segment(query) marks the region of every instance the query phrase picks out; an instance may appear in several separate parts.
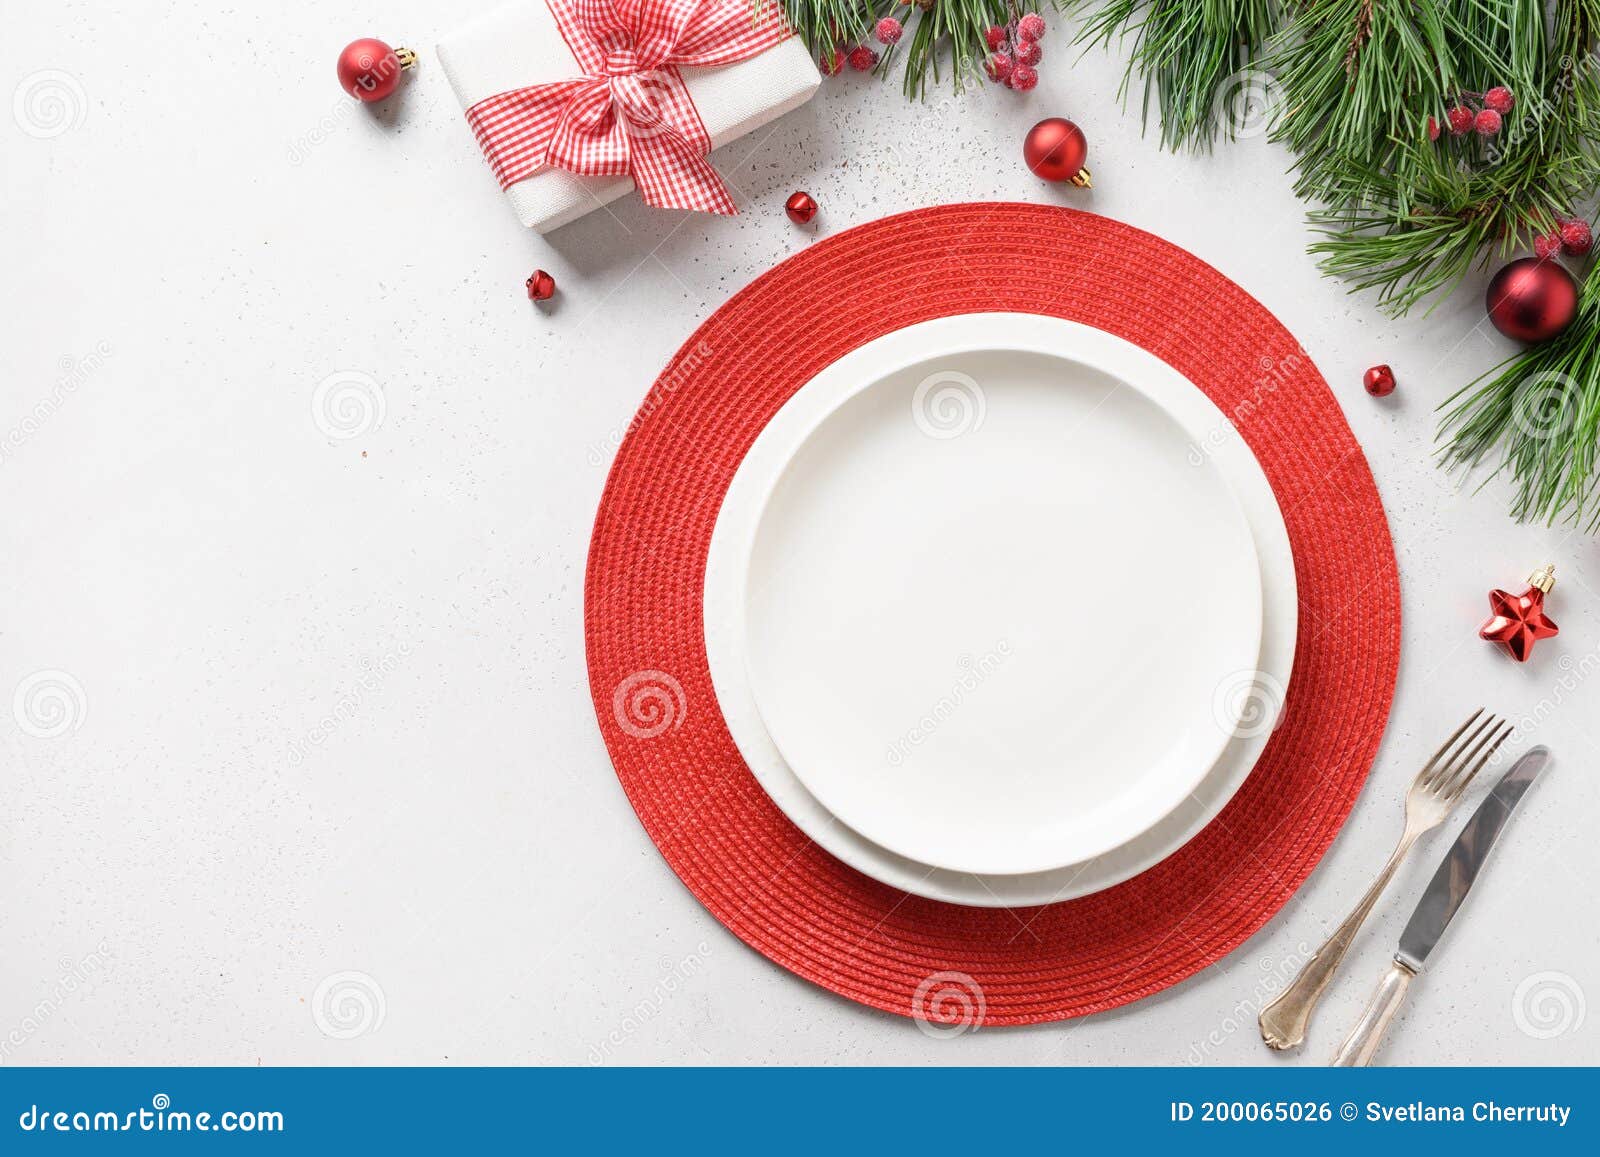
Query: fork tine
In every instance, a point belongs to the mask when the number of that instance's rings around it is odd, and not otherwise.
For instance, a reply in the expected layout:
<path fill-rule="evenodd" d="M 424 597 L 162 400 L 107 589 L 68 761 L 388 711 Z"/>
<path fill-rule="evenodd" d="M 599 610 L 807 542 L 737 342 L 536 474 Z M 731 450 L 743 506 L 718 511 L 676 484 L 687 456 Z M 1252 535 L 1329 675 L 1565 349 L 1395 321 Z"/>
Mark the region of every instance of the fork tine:
<path fill-rule="evenodd" d="M 1477 729 L 1470 735 L 1468 740 L 1432 783 L 1433 790 L 1442 794 L 1494 738 L 1501 725 L 1499 718 L 1491 713 Z"/>
<path fill-rule="evenodd" d="M 1431 774 L 1440 766 L 1441 762 L 1460 736 L 1483 714 L 1484 709 L 1480 707 L 1447 739 L 1424 766 L 1417 776 L 1416 783 L 1425 783 L 1431 778 Z"/>
<path fill-rule="evenodd" d="M 1481 745 L 1498 725 L 1497 717 L 1491 713 L 1484 716 L 1447 755 L 1425 780 L 1427 787 L 1436 790 L 1458 770 L 1464 760 L 1470 760 L 1476 753 L 1475 744 Z"/>
<path fill-rule="evenodd" d="M 1446 798 L 1451 801 L 1459 798 L 1465 791 L 1479 771 L 1483 768 L 1501 745 L 1514 731 L 1514 725 L 1506 722 L 1502 729 L 1477 761 L 1465 773 L 1452 780 L 1445 788 Z"/>

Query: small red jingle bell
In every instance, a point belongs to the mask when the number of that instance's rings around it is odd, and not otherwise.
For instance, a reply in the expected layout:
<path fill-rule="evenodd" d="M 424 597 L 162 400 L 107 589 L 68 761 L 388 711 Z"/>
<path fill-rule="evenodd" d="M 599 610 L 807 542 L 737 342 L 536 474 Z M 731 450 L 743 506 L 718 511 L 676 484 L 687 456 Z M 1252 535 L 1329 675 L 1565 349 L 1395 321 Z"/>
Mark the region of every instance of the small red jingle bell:
<path fill-rule="evenodd" d="M 1553 566 L 1547 565 L 1529 576 L 1529 587 L 1516 596 L 1499 589 L 1488 592 L 1492 613 L 1480 629 L 1480 637 L 1500 645 L 1519 663 L 1527 660 L 1536 641 L 1559 634 L 1556 624 L 1545 615 L 1543 608 L 1544 599 L 1553 586 Z"/>
<path fill-rule="evenodd" d="M 1363 380 L 1364 386 L 1369 395 L 1376 397 L 1386 397 L 1395 391 L 1396 383 L 1392 368 L 1386 364 L 1380 364 L 1370 368 L 1365 372 Z"/>
<path fill-rule="evenodd" d="M 808 192 L 802 191 L 797 191 L 788 198 L 785 205 L 785 211 L 789 218 L 797 224 L 807 224 L 815 218 L 819 208 L 818 204 Z"/>
<path fill-rule="evenodd" d="M 542 301 L 550 299 L 555 293 L 556 286 L 553 276 L 541 269 L 537 269 L 525 282 L 528 298 L 534 301 Z"/>
<path fill-rule="evenodd" d="M 407 48 L 391 48 L 386 42 L 373 38 L 361 38 L 347 45 L 340 54 L 337 64 L 338 77 L 342 88 L 357 99 L 365 103 L 380 101 L 391 95 L 399 86 L 403 72 L 415 66 L 417 59 L 416 54 Z"/>

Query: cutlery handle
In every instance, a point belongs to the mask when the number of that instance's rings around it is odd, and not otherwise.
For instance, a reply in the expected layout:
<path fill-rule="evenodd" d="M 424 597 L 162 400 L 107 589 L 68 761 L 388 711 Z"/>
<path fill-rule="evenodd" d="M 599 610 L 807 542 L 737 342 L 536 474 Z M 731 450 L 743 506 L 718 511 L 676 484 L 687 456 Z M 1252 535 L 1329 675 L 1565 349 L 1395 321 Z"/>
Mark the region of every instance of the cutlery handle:
<path fill-rule="evenodd" d="M 1330 1063 L 1335 1067 L 1368 1066 L 1389 1024 L 1397 1012 L 1416 973 L 1396 960 L 1384 976 L 1366 1010 Z"/>
<path fill-rule="evenodd" d="M 1409 828 L 1392 855 L 1355 908 L 1329 937 L 1281 994 L 1261 1010 L 1258 1022 L 1264 1042 L 1274 1050 L 1283 1050 L 1302 1044 L 1313 1011 L 1344 958 L 1361 926 L 1414 842 L 1416 835 Z"/>

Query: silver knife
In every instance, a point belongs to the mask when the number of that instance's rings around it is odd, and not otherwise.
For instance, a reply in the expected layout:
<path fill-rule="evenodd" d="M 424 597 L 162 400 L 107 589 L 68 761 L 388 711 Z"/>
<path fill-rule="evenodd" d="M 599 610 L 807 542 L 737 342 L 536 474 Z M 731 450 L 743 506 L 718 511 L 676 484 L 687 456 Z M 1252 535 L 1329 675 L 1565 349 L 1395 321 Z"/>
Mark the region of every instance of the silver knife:
<path fill-rule="evenodd" d="M 1433 876 L 1401 936 L 1394 960 L 1362 1017 L 1330 1063 L 1336 1066 L 1366 1066 L 1376 1051 L 1384 1033 L 1401 1004 L 1411 981 L 1415 978 L 1465 900 L 1513 810 L 1549 760 L 1549 749 L 1540 746 L 1530 749 L 1504 775 L 1468 821 Z"/>

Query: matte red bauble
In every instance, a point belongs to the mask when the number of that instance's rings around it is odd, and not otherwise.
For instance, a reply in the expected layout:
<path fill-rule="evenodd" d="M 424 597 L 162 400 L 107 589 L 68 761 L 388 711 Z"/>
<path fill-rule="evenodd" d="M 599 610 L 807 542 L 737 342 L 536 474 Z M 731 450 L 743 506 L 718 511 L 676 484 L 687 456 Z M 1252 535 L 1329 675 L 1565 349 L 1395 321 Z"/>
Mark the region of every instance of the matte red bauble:
<path fill-rule="evenodd" d="M 1029 130 L 1024 143 L 1024 158 L 1029 170 L 1041 178 L 1054 182 L 1070 181 L 1078 187 L 1091 187 L 1090 173 L 1084 166 L 1087 153 L 1087 141 L 1081 129 L 1065 118 L 1053 117 L 1039 122 Z"/>
<path fill-rule="evenodd" d="M 1544 342 L 1562 333 L 1574 319 L 1578 302 L 1578 287 L 1570 274 L 1556 261 L 1522 257 L 1508 264 L 1495 275 L 1486 292 L 1486 307 L 1490 321 L 1503 335 L 1526 342 Z"/>
<path fill-rule="evenodd" d="M 340 84 L 349 94 L 364 102 L 374 102 L 386 98 L 398 88 L 403 71 L 414 66 L 417 59 L 415 53 L 405 48 L 394 49 L 384 42 L 374 38 L 364 38 L 351 42 L 340 54 L 336 68 Z"/>

